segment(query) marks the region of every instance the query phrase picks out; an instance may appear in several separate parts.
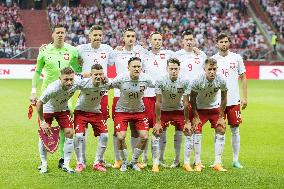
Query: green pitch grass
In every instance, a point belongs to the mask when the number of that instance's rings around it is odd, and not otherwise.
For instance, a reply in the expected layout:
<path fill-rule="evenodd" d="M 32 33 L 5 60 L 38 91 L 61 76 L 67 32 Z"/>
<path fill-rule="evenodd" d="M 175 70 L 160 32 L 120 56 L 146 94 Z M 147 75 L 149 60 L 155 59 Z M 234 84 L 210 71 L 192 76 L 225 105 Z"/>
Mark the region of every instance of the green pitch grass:
<path fill-rule="evenodd" d="M 228 171 L 225 173 L 215 172 L 208 167 L 214 159 L 213 131 L 208 125 L 204 128 L 202 152 L 202 158 L 203 164 L 207 166 L 202 173 L 190 173 L 184 172 L 181 168 L 175 169 L 161 169 L 161 173 L 152 173 L 150 166 L 139 173 L 130 170 L 126 173 L 122 173 L 118 170 L 108 169 L 107 173 L 93 172 L 91 165 L 94 159 L 97 140 L 93 137 L 90 128 L 88 132 L 87 155 L 88 164 L 87 169 L 81 174 L 70 175 L 57 168 L 57 164 L 59 157 L 59 152 L 48 156 L 49 169 L 49 173 L 45 175 L 38 174 L 37 167 L 40 162 L 37 148 L 38 140 L 37 133 L 36 116 L 35 112 L 32 120 L 27 120 L 27 110 L 29 103 L 29 95 L 31 82 L 28 80 L 0 80 L 0 96 L 1 110 L 0 129 L 1 133 L 0 142 L 0 188 L 49 188 L 165 188 L 276 188 L 284 188 L 284 120 L 283 116 L 284 110 L 284 81 L 248 81 L 248 109 L 242 112 L 243 120 L 241 127 L 241 149 L 240 160 L 245 168 L 240 170 L 231 167 L 232 153 L 230 141 L 230 130 L 227 128 L 225 152 L 224 150 L 223 162 Z M 168 140 L 166 152 L 166 160 L 169 165 L 174 157 L 173 140 L 174 129 L 169 127 L 168 136 Z M 109 121 L 110 138 L 105 157 L 108 162 L 114 161 L 112 140 L 113 123 Z M 75 157 L 73 156 L 71 165 L 75 167 Z M 183 150 L 182 148 L 181 161 L 183 161 Z M 149 154 L 149 163 L 152 164 L 151 159 Z"/>

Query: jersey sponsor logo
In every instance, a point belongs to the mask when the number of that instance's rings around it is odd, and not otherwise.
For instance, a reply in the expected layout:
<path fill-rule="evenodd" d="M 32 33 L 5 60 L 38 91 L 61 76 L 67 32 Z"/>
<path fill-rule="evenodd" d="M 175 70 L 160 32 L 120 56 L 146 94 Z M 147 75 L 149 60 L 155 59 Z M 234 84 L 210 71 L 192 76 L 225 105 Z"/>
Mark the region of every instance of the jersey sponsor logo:
<path fill-rule="evenodd" d="M 219 88 L 214 88 L 214 92 L 218 92 Z"/>
<path fill-rule="evenodd" d="M 64 60 L 69 60 L 70 59 L 70 55 L 67 53 L 65 53 L 64 56 Z"/>
<path fill-rule="evenodd" d="M 106 58 L 106 53 L 102 52 L 101 54 L 101 58 L 104 59 Z"/>
<path fill-rule="evenodd" d="M 160 58 L 163 59 L 165 59 L 165 54 L 160 54 Z"/>

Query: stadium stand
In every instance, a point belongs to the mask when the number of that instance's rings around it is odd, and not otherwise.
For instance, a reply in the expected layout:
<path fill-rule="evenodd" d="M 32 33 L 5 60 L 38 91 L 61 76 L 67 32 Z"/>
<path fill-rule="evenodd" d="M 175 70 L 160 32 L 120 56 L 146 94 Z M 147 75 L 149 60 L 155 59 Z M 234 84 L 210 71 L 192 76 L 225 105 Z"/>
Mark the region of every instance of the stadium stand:
<path fill-rule="evenodd" d="M 166 49 L 176 50 L 180 48 L 180 35 L 182 31 L 190 28 L 195 32 L 198 46 L 205 51 L 208 55 L 212 55 L 216 51 L 215 46 L 215 38 L 216 34 L 222 31 L 226 31 L 232 34 L 232 40 L 233 48 L 244 56 L 245 59 L 256 59 L 266 52 L 267 46 L 262 36 L 258 30 L 252 18 L 247 13 L 246 8 L 247 6 L 246 1 L 238 1 L 234 0 L 224 1 L 211 0 L 193 1 L 168 0 L 158 1 L 135 1 L 128 3 L 126 1 L 118 0 L 111 1 L 105 0 L 98 6 L 87 7 L 79 6 L 75 8 L 71 7 L 56 5 L 57 6 L 48 5 L 48 13 L 51 24 L 61 23 L 67 25 L 68 31 L 67 42 L 76 45 L 81 44 L 86 42 L 89 29 L 93 24 L 98 24 L 103 25 L 106 32 L 104 42 L 114 46 L 118 44 L 122 44 L 121 35 L 122 31 L 128 27 L 132 27 L 136 29 L 138 34 L 138 41 L 145 42 L 151 32 L 157 30 L 164 34 L 165 41 L 164 45 Z"/>
<path fill-rule="evenodd" d="M 15 4 L 8 4 L 8 6 L 2 3 L 3 4 L 0 4 L 0 52 L 0 58 L 10 58 L 17 54 L 19 54 L 23 51 L 25 50 L 25 35 L 23 31 L 23 23 L 20 17 L 19 16 L 19 7 Z"/>
<path fill-rule="evenodd" d="M 283 39 L 284 37 L 284 1 L 276 0 L 261 0 L 261 4 L 263 8 L 268 14 L 269 15 L 272 22 L 275 27 L 282 37 Z"/>

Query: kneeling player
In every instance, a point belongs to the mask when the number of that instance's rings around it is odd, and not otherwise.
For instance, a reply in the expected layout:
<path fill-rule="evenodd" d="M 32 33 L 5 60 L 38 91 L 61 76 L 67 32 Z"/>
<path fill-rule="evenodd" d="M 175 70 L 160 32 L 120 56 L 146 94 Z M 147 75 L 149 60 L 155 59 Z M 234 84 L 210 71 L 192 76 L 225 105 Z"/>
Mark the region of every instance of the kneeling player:
<path fill-rule="evenodd" d="M 189 92 L 188 87 L 188 82 L 182 78 L 179 74 L 180 68 L 180 63 L 178 59 L 171 58 L 167 62 L 167 70 L 168 74 L 157 80 L 155 89 L 156 97 L 156 103 L 155 107 L 156 113 L 156 123 L 153 129 L 152 146 L 153 161 L 153 165 L 152 172 L 159 172 L 159 145 L 160 135 L 163 131 L 169 121 L 174 125 L 176 129 L 176 133 L 182 135 L 182 131 L 187 131 L 185 132 L 186 138 L 186 144 L 192 141 L 191 125 L 188 117 L 189 113 L 188 111 L 189 103 L 189 98 L 188 96 Z M 178 147 L 174 149 L 176 149 L 176 156 L 174 162 L 175 166 L 179 164 L 181 140 L 178 141 Z M 183 99 L 183 104 L 181 103 Z"/>
<path fill-rule="evenodd" d="M 73 95 L 76 90 L 80 88 L 80 81 L 74 80 L 74 71 L 68 67 L 61 70 L 60 80 L 57 80 L 50 84 L 43 93 L 37 103 L 37 109 L 40 120 L 40 127 L 47 136 L 50 136 L 51 132 L 51 125 L 54 118 L 55 118 L 59 125 L 64 131 L 65 138 L 64 147 L 64 164 L 62 168 L 65 171 L 69 173 L 74 173 L 74 170 L 69 167 L 69 163 L 71 158 L 73 146 L 73 124 L 68 108 L 68 101 Z M 40 139 L 39 144 L 39 149 L 41 162 L 40 173 L 47 173 L 47 152 L 44 146 L 42 141 Z"/>
<path fill-rule="evenodd" d="M 94 135 L 99 137 L 98 145 L 97 150 L 96 157 L 93 165 L 93 169 L 104 172 L 107 170 L 102 164 L 103 160 L 103 156 L 107 146 L 108 136 L 108 132 L 106 122 L 102 114 L 100 102 L 106 91 L 107 86 L 103 84 L 104 80 L 104 74 L 102 66 L 99 64 L 94 64 L 91 68 L 91 78 L 87 78 L 82 81 L 82 85 L 81 92 L 76 105 L 74 113 L 74 124 L 76 136 L 75 139 L 75 144 L 77 164 L 75 171 L 78 172 L 82 172 L 85 166 L 84 163 L 84 159 L 82 155 L 82 145 L 84 144 L 85 136 L 85 129 L 89 122 L 92 126 L 94 131 Z"/>
<path fill-rule="evenodd" d="M 114 125 L 116 133 L 118 139 L 117 146 L 119 152 L 123 163 L 120 168 L 121 171 L 126 171 L 128 166 L 127 155 L 127 147 L 125 141 L 126 134 L 127 128 L 129 122 L 133 122 L 135 124 L 135 128 L 139 134 L 139 140 L 135 146 L 130 165 L 133 170 L 140 171 L 140 169 L 137 163 L 138 157 L 142 154 L 148 139 L 148 120 L 145 113 L 145 109 L 142 98 L 146 88 L 153 85 L 150 77 L 145 74 L 141 74 L 141 59 L 137 57 L 132 57 L 128 62 L 128 68 L 129 72 L 120 75 L 115 78 L 112 83 L 112 87 L 120 89 L 120 97 L 116 105 L 115 110 Z"/>
<path fill-rule="evenodd" d="M 192 121 L 195 136 L 194 141 L 195 163 L 195 171 L 201 172 L 202 168 L 200 157 L 201 151 L 201 146 L 202 128 L 205 123 L 209 120 L 211 124 L 211 128 L 215 128 L 215 161 L 213 165 L 213 169 L 219 171 L 227 171 L 222 166 L 222 162 L 221 160 L 223 152 L 225 141 L 225 130 L 224 111 L 226 107 L 227 97 L 227 86 L 226 82 L 222 76 L 216 74 L 217 70 L 217 60 L 210 58 L 205 61 L 204 68 L 205 72 L 197 77 L 192 83 L 190 96 L 194 117 Z M 221 106 L 218 102 L 218 96 L 221 89 Z"/>

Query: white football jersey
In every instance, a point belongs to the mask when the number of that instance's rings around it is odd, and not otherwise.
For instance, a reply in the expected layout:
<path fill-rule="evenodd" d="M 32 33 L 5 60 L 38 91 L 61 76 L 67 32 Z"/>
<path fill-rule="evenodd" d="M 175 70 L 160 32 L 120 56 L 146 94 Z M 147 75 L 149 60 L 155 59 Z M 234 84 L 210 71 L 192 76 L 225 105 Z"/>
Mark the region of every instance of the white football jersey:
<path fill-rule="evenodd" d="M 180 50 L 176 52 L 175 51 L 174 57 L 180 60 L 181 64 L 180 67 L 180 74 L 188 80 L 191 81 L 201 73 L 205 73 L 204 72 L 203 66 L 207 57 L 205 53 L 202 51 L 201 50 L 199 55 L 197 55 L 193 52 L 188 52 L 183 49 Z"/>
<path fill-rule="evenodd" d="M 92 78 L 86 78 L 82 80 L 82 85 L 79 97 L 77 101 L 75 109 L 78 110 L 84 111 L 86 112 L 101 113 L 101 104 L 100 106 L 102 96 L 106 93 L 109 87 L 108 85 L 94 86 L 92 80 Z"/>
<path fill-rule="evenodd" d="M 76 90 L 80 89 L 82 85 L 81 81 L 82 81 L 79 77 L 75 77 L 74 83 L 72 87 L 71 88 L 67 90 L 63 90 L 62 85 L 60 80 L 57 80 L 48 85 L 48 86 L 43 92 L 39 99 L 39 100 L 43 102 L 43 113 L 51 113 L 64 111 L 69 110 L 68 105 L 68 101 L 74 94 Z"/>
<path fill-rule="evenodd" d="M 174 81 L 171 81 L 168 74 L 162 77 L 156 81 L 155 88 L 155 92 L 156 94 L 160 94 L 162 98 L 161 110 L 164 111 L 183 110 L 182 97 L 185 95 L 190 94 L 189 83 L 188 81 L 179 76 L 177 80 L 173 82 Z"/>
<path fill-rule="evenodd" d="M 224 57 L 219 55 L 219 53 L 218 53 L 211 57 L 213 58 L 217 61 L 218 69 L 218 73 L 222 74 L 227 83 L 228 89 L 227 106 L 235 105 L 240 104 L 240 98 L 238 81 L 239 75 L 240 75 L 246 72 L 246 71 L 242 57 L 238 54 L 229 51 L 228 55 Z"/>
<path fill-rule="evenodd" d="M 115 65 L 117 75 L 128 72 L 128 62 L 130 58 L 134 57 L 138 57 L 141 59 L 142 67 L 143 69 L 144 65 L 144 60 L 148 53 L 148 51 L 144 49 L 139 45 L 135 45 L 132 51 L 128 51 L 124 50 L 120 51 L 116 50 L 112 53 L 110 58 L 109 65 Z M 119 97 L 120 92 L 116 89 L 114 89 L 114 97 Z"/>
<path fill-rule="evenodd" d="M 191 90 L 198 93 L 196 100 L 197 105 L 197 109 L 211 109 L 220 107 L 220 103 L 219 98 L 220 94 L 219 91 L 227 91 L 227 85 L 225 80 L 222 75 L 217 74 L 215 79 L 211 82 L 207 80 L 205 73 L 198 75 L 192 82 L 191 86 Z"/>
<path fill-rule="evenodd" d="M 104 73 L 107 77 L 107 68 L 110 55 L 113 51 L 112 47 L 106 44 L 101 44 L 99 48 L 98 49 L 94 49 L 91 45 L 91 43 L 87 43 L 89 44 L 84 44 L 77 46 L 78 53 L 79 57 L 83 59 L 83 63 L 82 70 L 83 73 L 88 72 L 92 71 L 91 70 L 92 65 L 96 64 L 97 63 L 101 65 L 103 67 Z"/>
<path fill-rule="evenodd" d="M 131 79 L 130 76 L 129 72 L 126 72 L 116 77 L 111 83 L 112 87 L 119 89 L 120 93 L 120 97 L 115 108 L 115 112 L 143 112 L 145 111 L 145 107 L 142 98 L 144 94 L 145 89 L 148 87 L 154 87 L 151 77 L 146 74 L 142 73 L 137 81 Z"/>
<path fill-rule="evenodd" d="M 148 56 L 145 58 L 144 63 L 144 70 L 146 74 L 150 75 L 154 82 L 161 78 L 161 77 L 167 73 L 166 66 L 167 68 L 167 60 L 171 58 L 172 57 L 174 52 L 169 50 L 161 50 L 159 53 L 155 54 L 151 52 L 149 52 Z M 154 97 L 155 95 L 155 88 L 147 88 L 144 95 L 146 97 Z"/>

